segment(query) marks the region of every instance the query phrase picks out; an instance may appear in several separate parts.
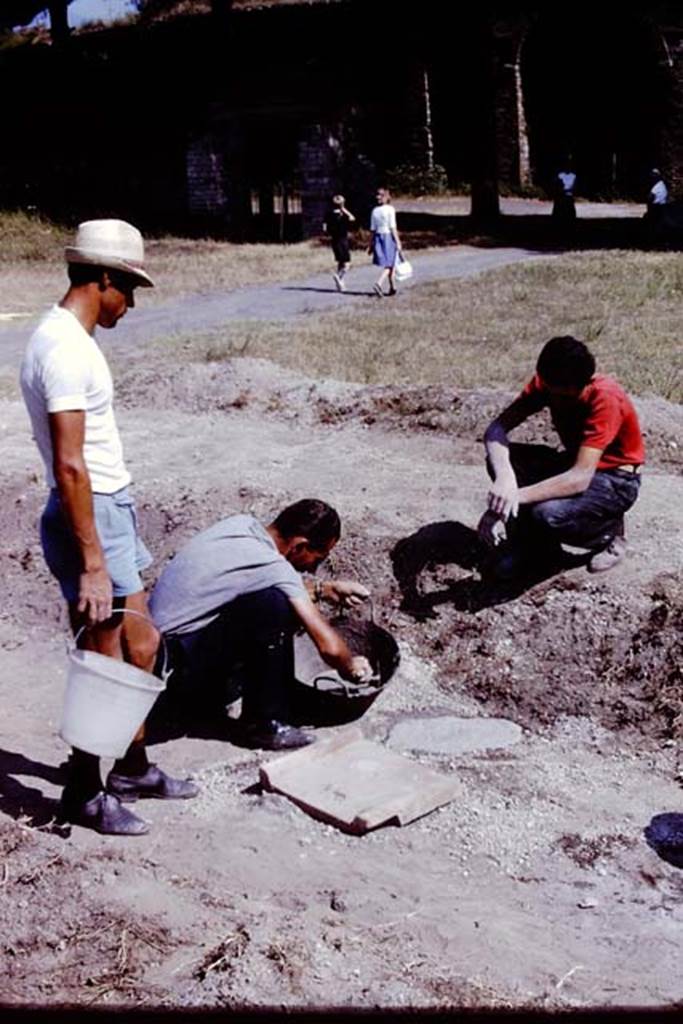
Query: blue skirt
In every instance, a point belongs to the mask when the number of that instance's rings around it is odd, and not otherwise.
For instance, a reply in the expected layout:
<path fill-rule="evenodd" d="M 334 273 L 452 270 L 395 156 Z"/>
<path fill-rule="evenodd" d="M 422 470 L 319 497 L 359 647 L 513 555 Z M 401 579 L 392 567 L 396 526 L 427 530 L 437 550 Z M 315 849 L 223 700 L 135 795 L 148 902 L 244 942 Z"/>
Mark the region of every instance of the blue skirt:
<path fill-rule="evenodd" d="M 391 268 L 395 266 L 397 255 L 397 245 L 392 235 L 388 233 L 377 234 L 376 232 L 373 236 L 373 264 L 380 267 L 387 268 Z"/>

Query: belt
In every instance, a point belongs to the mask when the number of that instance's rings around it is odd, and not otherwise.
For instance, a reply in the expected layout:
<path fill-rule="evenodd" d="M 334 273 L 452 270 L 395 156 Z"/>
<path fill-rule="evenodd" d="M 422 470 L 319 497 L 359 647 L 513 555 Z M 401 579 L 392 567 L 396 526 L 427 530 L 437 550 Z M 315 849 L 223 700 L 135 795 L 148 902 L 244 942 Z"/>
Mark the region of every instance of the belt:
<path fill-rule="evenodd" d="M 639 476 L 641 471 L 641 466 L 633 464 L 627 464 L 607 469 L 607 471 L 616 472 L 626 475 L 633 476 Z"/>

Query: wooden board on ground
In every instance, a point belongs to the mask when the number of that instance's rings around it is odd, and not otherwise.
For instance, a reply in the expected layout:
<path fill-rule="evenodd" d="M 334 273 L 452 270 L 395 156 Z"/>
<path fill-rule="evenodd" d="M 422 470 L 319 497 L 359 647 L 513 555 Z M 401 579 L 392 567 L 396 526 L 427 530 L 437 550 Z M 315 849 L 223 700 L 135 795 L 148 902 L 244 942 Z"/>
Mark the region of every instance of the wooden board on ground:
<path fill-rule="evenodd" d="M 361 834 L 383 825 L 404 825 L 451 801 L 461 790 L 460 782 L 452 776 L 445 776 L 364 738 L 359 727 L 350 727 L 312 745 L 292 752 L 261 767 L 260 780 L 264 788 L 285 795 L 310 814 L 353 834 Z"/>

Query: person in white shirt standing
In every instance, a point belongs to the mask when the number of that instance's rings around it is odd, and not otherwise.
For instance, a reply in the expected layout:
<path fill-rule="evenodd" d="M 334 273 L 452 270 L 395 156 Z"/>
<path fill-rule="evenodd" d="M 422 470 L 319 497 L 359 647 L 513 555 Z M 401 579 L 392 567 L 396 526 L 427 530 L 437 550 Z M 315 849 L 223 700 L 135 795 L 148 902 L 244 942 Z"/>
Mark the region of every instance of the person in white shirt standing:
<path fill-rule="evenodd" d="M 112 406 L 113 388 L 108 365 L 93 336 L 96 325 L 111 330 L 134 304 L 134 288 L 154 285 L 144 268 L 144 246 L 140 231 L 122 220 L 90 220 L 79 226 L 74 246 L 65 249 L 70 285 L 62 301 L 47 313 L 29 340 L 21 369 L 21 386 L 36 441 L 45 466 L 50 494 L 41 519 L 41 539 L 45 558 L 67 601 L 73 632 L 81 631 L 80 646 L 152 671 L 160 637 L 148 614 L 140 573 L 152 560 L 137 532 L 135 510 Z M 143 726 L 124 757 L 116 762 L 103 786 L 98 756 L 73 748 L 58 818 L 107 834 L 136 835 L 149 831 L 147 823 L 122 805 L 141 797 L 178 798 L 194 797 L 198 791 L 192 782 L 171 778 L 147 760 Z M 123 609 L 137 613 L 129 616 L 121 613 Z"/>
<path fill-rule="evenodd" d="M 379 297 L 386 295 L 382 286 L 388 277 L 390 297 L 397 293 L 395 282 L 395 265 L 402 256 L 401 244 L 397 229 L 396 212 L 391 202 L 391 196 L 387 189 L 379 188 L 376 195 L 377 205 L 372 209 L 370 227 L 372 235 L 368 252 L 373 258 L 373 264 L 382 268 L 379 278 L 373 286 L 374 293 Z"/>
<path fill-rule="evenodd" d="M 648 210 L 652 212 L 656 208 L 659 213 L 659 209 L 667 204 L 669 200 L 669 192 L 660 170 L 657 168 L 653 168 L 650 173 L 650 188 L 648 193 L 647 202 Z"/>
<path fill-rule="evenodd" d="M 676 227 L 675 220 L 670 214 L 671 209 L 669 190 L 659 168 L 653 168 L 649 175 L 649 188 L 647 196 L 647 207 L 644 217 L 645 234 L 648 243 L 657 246 L 664 245 L 671 240 L 672 229 Z"/>
<path fill-rule="evenodd" d="M 555 195 L 552 213 L 553 219 L 561 226 L 568 227 L 574 224 L 576 217 L 575 195 L 576 181 L 576 176 L 571 159 L 567 159 L 563 164 L 556 176 L 554 184 Z"/>

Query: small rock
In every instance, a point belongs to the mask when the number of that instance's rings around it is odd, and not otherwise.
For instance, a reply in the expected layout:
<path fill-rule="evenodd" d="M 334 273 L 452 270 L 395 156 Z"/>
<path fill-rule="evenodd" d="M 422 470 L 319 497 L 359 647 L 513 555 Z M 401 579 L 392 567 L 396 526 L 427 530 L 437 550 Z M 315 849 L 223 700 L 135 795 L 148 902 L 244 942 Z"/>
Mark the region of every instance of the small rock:
<path fill-rule="evenodd" d="M 332 893 L 330 899 L 330 908 L 335 911 L 340 912 L 346 912 L 347 906 L 344 900 L 335 893 Z"/>
<path fill-rule="evenodd" d="M 588 899 L 581 901 L 576 904 L 579 909 L 592 909 L 598 906 L 598 902 L 596 900 L 588 898 Z"/>

